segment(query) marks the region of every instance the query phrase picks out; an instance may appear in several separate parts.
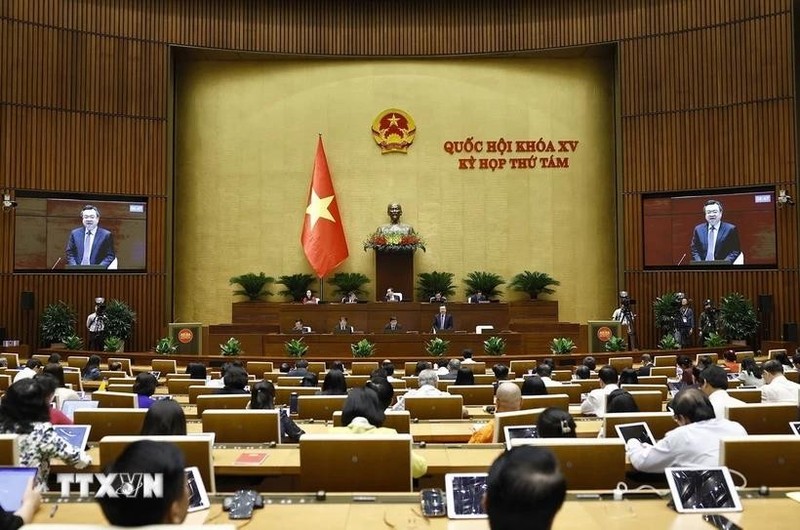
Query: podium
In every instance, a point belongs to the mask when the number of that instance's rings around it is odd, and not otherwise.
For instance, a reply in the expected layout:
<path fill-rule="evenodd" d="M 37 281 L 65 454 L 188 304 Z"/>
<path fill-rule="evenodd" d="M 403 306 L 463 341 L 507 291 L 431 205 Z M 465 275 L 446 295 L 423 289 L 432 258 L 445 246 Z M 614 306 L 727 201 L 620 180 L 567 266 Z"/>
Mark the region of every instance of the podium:
<path fill-rule="evenodd" d="M 599 320 L 597 321 L 588 321 L 588 344 L 590 353 L 601 352 L 605 352 L 605 343 L 613 336 L 622 337 L 621 322 L 613 320 Z"/>
<path fill-rule="evenodd" d="M 404 301 L 414 301 L 414 251 L 386 251 L 375 249 L 376 287 L 375 295 L 376 301 L 383 301 L 387 289 L 391 287 L 396 292 L 402 293 Z"/>
<path fill-rule="evenodd" d="M 168 335 L 177 347 L 176 354 L 187 354 L 198 355 L 202 354 L 202 323 L 168 323 Z"/>

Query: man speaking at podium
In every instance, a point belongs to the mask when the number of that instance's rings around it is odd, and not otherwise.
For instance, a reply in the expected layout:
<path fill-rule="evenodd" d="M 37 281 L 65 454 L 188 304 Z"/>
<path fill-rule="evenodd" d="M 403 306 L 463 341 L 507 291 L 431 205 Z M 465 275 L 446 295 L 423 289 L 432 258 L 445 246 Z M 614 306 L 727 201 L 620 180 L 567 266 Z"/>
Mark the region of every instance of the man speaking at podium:
<path fill-rule="evenodd" d="M 700 224 L 695 227 L 691 244 L 691 261 L 726 261 L 732 264 L 739 256 L 741 252 L 738 232 L 735 225 L 721 221 L 723 212 L 721 202 L 714 200 L 709 200 L 704 204 L 705 223 Z"/>
<path fill-rule="evenodd" d="M 114 243 L 111 232 L 99 227 L 100 214 L 98 209 L 91 205 L 85 205 L 81 211 L 81 215 L 83 227 L 72 230 L 66 246 L 66 253 L 67 265 L 100 265 L 107 268 L 115 259 Z"/>

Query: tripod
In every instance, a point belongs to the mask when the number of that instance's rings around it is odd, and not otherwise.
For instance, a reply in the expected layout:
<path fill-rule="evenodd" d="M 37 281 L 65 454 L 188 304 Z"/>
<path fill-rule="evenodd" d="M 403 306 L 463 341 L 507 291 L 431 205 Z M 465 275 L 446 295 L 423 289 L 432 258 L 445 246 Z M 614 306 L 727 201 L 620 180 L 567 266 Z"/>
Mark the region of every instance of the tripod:
<path fill-rule="evenodd" d="M 630 306 L 624 305 L 622 309 L 621 322 L 626 324 L 628 329 L 628 351 L 634 351 L 637 349 L 636 340 L 636 335 L 634 321 L 635 323 L 635 315 L 631 311 Z"/>

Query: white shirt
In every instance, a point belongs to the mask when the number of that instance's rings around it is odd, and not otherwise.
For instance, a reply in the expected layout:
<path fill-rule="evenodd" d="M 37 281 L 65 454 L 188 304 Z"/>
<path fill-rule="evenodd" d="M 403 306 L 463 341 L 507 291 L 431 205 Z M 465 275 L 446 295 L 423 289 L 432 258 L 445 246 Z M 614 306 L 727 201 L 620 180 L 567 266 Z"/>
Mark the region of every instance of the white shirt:
<path fill-rule="evenodd" d="M 738 380 L 742 381 L 744 386 L 754 386 L 758 388 L 763 386 L 764 382 L 763 378 L 758 378 L 754 376 L 751 372 L 741 371 L 738 376 Z"/>
<path fill-rule="evenodd" d="M 767 403 L 784 402 L 800 404 L 800 385 L 789 380 L 783 375 L 776 375 L 769 384 L 765 384 L 761 387 L 762 397 L 762 401 Z"/>
<path fill-rule="evenodd" d="M 719 466 L 719 450 L 721 438 L 735 436 L 747 436 L 747 431 L 738 423 L 726 419 L 716 418 L 678 427 L 666 433 L 665 437 L 652 446 L 631 438 L 626 444 L 626 453 L 631 464 L 636 470 L 652 473 L 661 473 L 668 467 L 678 466 L 697 467 Z"/>
<path fill-rule="evenodd" d="M 461 361 L 461 364 L 473 364 L 477 361 L 474 361 L 472 358 L 468 358 Z"/>
<path fill-rule="evenodd" d="M 550 377 L 540 377 L 546 387 L 558 387 L 562 386 L 562 382 L 552 380 Z"/>
<path fill-rule="evenodd" d="M 98 332 L 104 330 L 104 323 L 103 319 L 99 318 L 98 317 L 96 312 L 92 312 L 87 318 L 87 327 L 90 332 Z"/>
<path fill-rule="evenodd" d="M 441 391 L 437 388 L 431 385 L 424 385 L 419 388 L 410 390 L 399 397 L 397 402 L 390 410 L 399 411 L 405 410 L 405 397 L 420 397 L 443 396 L 451 395 L 449 393 Z"/>
<path fill-rule="evenodd" d="M 448 366 L 445 366 L 437 368 L 437 375 L 442 376 L 440 375 L 445 375 L 449 374 L 449 369 L 446 367 Z"/>
<path fill-rule="evenodd" d="M 595 389 L 589 392 L 586 398 L 581 404 L 581 412 L 584 414 L 593 414 L 599 417 L 603 417 L 605 414 L 606 403 L 608 395 L 615 390 L 619 389 L 618 384 L 606 384 L 604 387 Z"/>
<path fill-rule="evenodd" d="M 32 378 L 37 374 L 36 370 L 26 367 L 20 371 L 16 374 L 12 382 L 15 383 L 23 379 Z"/>
<path fill-rule="evenodd" d="M 723 389 L 717 389 L 708 396 L 709 400 L 713 406 L 716 418 L 726 418 L 725 409 L 732 405 L 744 405 L 744 402 L 731 396 Z"/>

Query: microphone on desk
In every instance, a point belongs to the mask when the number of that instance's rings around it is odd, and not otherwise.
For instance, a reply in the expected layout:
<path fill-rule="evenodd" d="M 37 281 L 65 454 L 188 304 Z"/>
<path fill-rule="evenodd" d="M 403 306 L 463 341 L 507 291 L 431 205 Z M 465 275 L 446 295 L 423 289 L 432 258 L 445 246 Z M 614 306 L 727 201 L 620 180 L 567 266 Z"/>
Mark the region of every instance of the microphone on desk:
<path fill-rule="evenodd" d="M 677 265 L 681 265 L 684 259 L 686 258 L 687 254 L 688 253 L 684 253 L 682 257 L 679 261 Z"/>
<path fill-rule="evenodd" d="M 51 268 L 51 270 L 54 270 L 58 264 L 62 261 L 62 257 L 59 257 Z"/>

